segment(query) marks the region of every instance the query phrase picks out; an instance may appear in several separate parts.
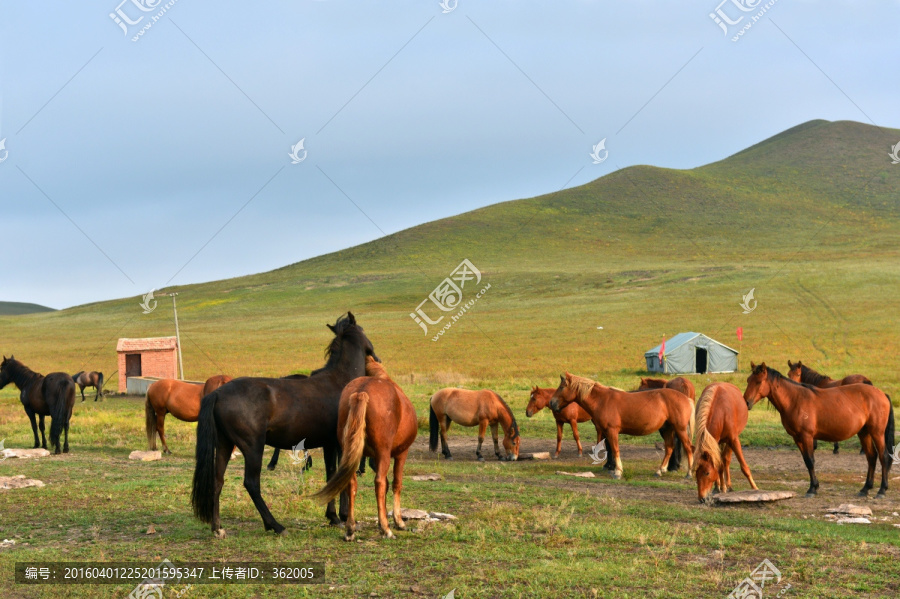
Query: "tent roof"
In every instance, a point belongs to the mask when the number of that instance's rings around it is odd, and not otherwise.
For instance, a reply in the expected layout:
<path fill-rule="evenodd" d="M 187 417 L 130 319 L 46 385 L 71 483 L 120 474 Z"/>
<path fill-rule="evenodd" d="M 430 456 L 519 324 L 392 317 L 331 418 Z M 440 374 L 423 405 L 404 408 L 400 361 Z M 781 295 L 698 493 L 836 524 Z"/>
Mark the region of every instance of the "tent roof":
<path fill-rule="evenodd" d="M 666 341 L 666 353 L 668 353 L 680 346 L 688 342 L 701 335 L 700 333 L 692 332 L 684 332 L 676 335 Z M 661 344 L 645 352 L 645 356 L 658 355 L 661 345 Z M 714 339 L 707 337 L 712 341 L 732 351 L 736 354 L 740 352 Z"/>

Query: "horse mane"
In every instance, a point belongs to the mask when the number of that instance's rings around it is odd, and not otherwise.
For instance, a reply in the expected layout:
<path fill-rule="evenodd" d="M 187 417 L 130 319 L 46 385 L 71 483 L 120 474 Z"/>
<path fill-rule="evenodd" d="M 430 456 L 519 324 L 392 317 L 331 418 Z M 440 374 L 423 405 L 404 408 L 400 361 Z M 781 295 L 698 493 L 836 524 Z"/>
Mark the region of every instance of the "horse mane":
<path fill-rule="evenodd" d="M 311 372 L 310 377 L 335 366 L 340 359 L 340 351 L 343 339 L 346 337 L 356 341 L 362 342 L 363 336 L 362 330 L 347 316 L 342 316 L 333 327 L 334 337 L 325 350 L 326 365 L 321 368 Z"/>
<path fill-rule="evenodd" d="M 832 381 L 831 377 L 820 373 L 812 369 L 801 363 L 801 382 L 817 386 L 822 383 L 826 383 Z"/>
<path fill-rule="evenodd" d="M 376 361 L 371 356 L 367 356 L 366 360 L 365 369 L 366 376 L 378 379 L 387 380 L 391 380 L 384 366 Z"/>
<path fill-rule="evenodd" d="M 497 398 L 505 409 L 509 416 L 511 420 L 511 426 L 512 432 L 511 439 L 514 439 L 520 435 L 516 419 L 510 407 L 500 395 L 494 392 L 495 397 Z"/>
<path fill-rule="evenodd" d="M 38 373 L 34 372 L 20 361 L 11 357 L 7 359 L 5 368 L 9 373 L 11 383 L 12 382 L 21 389 L 31 382 L 35 379 L 42 376 Z"/>
<path fill-rule="evenodd" d="M 713 465 L 714 469 L 718 470 L 722 464 L 721 449 L 719 444 L 707 430 L 707 423 L 712 404 L 715 397 L 715 387 L 710 384 L 703 392 L 696 407 L 696 432 L 694 441 L 695 451 L 698 458 L 704 452 L 708 454 Z M 695 473 L 699 465 L 699 459 L 695 458 L 692 470 Z"/>
<path fill-rule="evenodd" d="M 584 400 L 591 392 L 596 382 L 585 377 L 571 375 L 567 382 L 567 386 L 574 390 L 578 399 Z"/>
<path fill-rule="evenodd" d="M 780 372 L 771 367 L 765 366 L 767 373 L 767 380 L 770 382 L 774 382 L 780 379 L 794 385 L 800 386 L 817 392 L 819 389 L 813 385 L 805 382 L 796 382 L 787 377 L 783 376 Z M 758 374 L 764 366 L 760 364 L 755 367 L 753 374 Z"/>

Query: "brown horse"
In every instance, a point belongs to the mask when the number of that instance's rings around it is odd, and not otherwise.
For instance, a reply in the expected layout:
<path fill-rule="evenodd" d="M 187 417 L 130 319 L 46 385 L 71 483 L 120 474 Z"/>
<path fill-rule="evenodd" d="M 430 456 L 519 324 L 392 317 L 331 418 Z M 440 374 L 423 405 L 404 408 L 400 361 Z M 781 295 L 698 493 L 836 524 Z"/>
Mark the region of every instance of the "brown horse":
<path fill-rule="evenodd" d="M 484 461 L 481 449 L 487 427 L 491 427 L 496 457 L 501 460 L 518 460 L 520 440 L 519 430 L 513 413 L 504 400 L 496 393 L 490 390 L 469 390 L 454 388 L 444 388 L 435 393 L 430 400 L 430 450 L 435 453 L 439 437 L 445 459 L 453 459 L 445 437 L 452 422 L 468 427 L 479 426 L 478 443 L 476 454 L 478 461 Z M 503 445 L 506 453 L 505 458 L 500 452 L 498 442 L 498 425 L 503 427 L 504 433 Z"/>
<path fill-rule="evenodd" d="M 45 416 L 51 416 L 50 440 L 56 454 L 60 454 L 60 436 L 64 431 L 65 437 L 62 453 L 69 453 L 68 439 L 69 425 L 75 402 L 75 383 L 69 375 L 61 372 L 51 373 L 45 376 L 31 370 L 11 355 L 8 359 L 4 355 L 0 368 L 0 390 L 12 381 L 20 391 L 20 400 L 31 422 L 35 441 L 34 448 L 41 447 L 47 449 L 44 420 Z M 38 426 L 35 418 L 36 414 L 39 418 L 42 444 L 38 440 Z"/>
<path fill-rule="evenodd" d="M 682 393 L 695 400 L 696 398 L 694 385 L 687 379 L 683 377 L 677 377 L 670 380 L 659 378 L 641 378 L 637 391 L 643 391 L 651 389 L 666 388 L 673 389 Z M 678 471 L 681 466 L 681 456 L 683 452 L 680 439 L 676 436 L 672 456 L 666 470 L 670 472 Z"/>
<path fill-rule="evenodd" d="M 753 489 L 758 489 L 743 455 L 739 435 L 745 428 L 748 418 L 747 406 L 739 389 L 731 383 L 717 382 L 709 385 L 705 388 L 696 407 L 696 434 L 694 445 L 697 457 L 694 462 L 694 472 L 697 484 L 699 501 L 704 504 L 715 486 L 718 492 L 732 491 L 730 469 L 731 451 L 737 457 L 741 470 Z"/>
<path fill-rule="evenodd" d="M 349 508 L 345 528 L 345 541 L 352 541 L 355 537 L 355 501 L 358 488 L 357 467 L 366 455 L 374 462 L 376 495 L 379 526 L 385 538 L 395 537 L 389 527 L 386 503 L 388 470 L 393 457 L 393 517 L 395 525 L 400 531 L 406 528 L 402 518 L 400 500 L 404 465 L 410 448 L 417 435 L 417 417 L 413 405 L 398 385 L 391 380 L 383 367 L 369 355 L 366 364 L 366 376 L 354 379 L 342 391 L 339 407 L 338 428 L 343 453 L 336 474 L 313 497 L 324 504 L 332 500 L 349 485 Z"/>
<path fill-rule="evenodd" d="M 866 482 L 858 494 L 865 497 L 873 486 L 876 460 L 881 461 L 882 481 L 877 497 L 883 497 L 888 487 L 888 476 L 891 464 L 890 450 L 894 441 L 894 411 L 889 397 L 875 386 L 856 384 L 826 389 L 820 389 L 791 381 L 763 363 L 757 366 L 751 362 L 752 373 L 748 378 L 744 398 L 749 409 L 763 397 L 768 398 L 781 415 L 782 424 L 799 448 L 809 472 L 810 482 L 807 497 L 815 496 L 819 483 L 815 473 L 814 439 L 838 442 L 857 435 L 866 454 L 868 465 Z"/>
<path fill-rule="evenodd" d="M 577 445 L 579 458 L 583 456 L 583 449 L 580 439 L 577 424 L 591 420 L 591 416 L 579 404 L 573 403 L 558 411 L 551 411 L 556 422 L 557 432 L 557 440 L 555 458 L 560 455 L 564 424 L 568 423 L 571 428 Z M 549 405 L 554 392 L 556 388 L 541 388 L 534 386 L 531 391 L 529 402 L 526 407 L 526 417 L 531 417 Z M 597 444 L 602 440 L 598 430 Z"/>
<path fill-rule="evenodd" d="M 187 422 L 197 422 L 199 415 L 202 398 L 231 380 L 228 375 L 217 375 L 208 379 L 203 385 L 172 379 L 164 379 L 156 381 L 150 385 L 147 392 L 145 406 L 145 426 L 149 449 L 157 450 L 156 437 L 158 432 L 164 453 L 171 454 L 165 439 L 164 424 L 166 415 L 170 413 L 177 419 Z"/>
<path fill-rule="evenodd" d="M 82 371 L 72 376 L 72 378 L 80 389 L 83 403 L 85 400 L 84 389 L 87 387 L 93 387 L 96 389 L 95 402 L 98 400 L 101 394 L 104 381 L 104 373 L 95 371 L 87 372 Z"/>
<path fill-rule="evenodd" d="M 787 376 L 793 381 L 807 384 L 821 388 L 831 388 L 851 384 L 855 384 L 859 383 L 872 385 L 871 381 L 863 375 L 859 374 L 850 375 L 840 380 L 835 380 L 825 375 L 819 373 L 803 364 L 801 360 L 794 364 L 788 359 L 789 370 Z M 834 442 L 833 453 L 839 454 L 839 444 Z M 861 447 L 860 453 L 865 453 Z"/>
<path fill-rule="evenodd" d="M 564 373 L 550 403 L 551 409 L 559 410 L 574 402 L 580 404 L 591 416 L 601 435 L 606 441 L 611 460 L 615 463 L 614 478 L 621 478 L 623 469 L 619 451 L 618 434 L 642 436 L 659 431 L 665 443 L 665 454 L 656 475 L 660 477 L 667 466 L 674 449 L 674 438 L 680 438 L 690 467 L 693 463 L 693 452 L 690 439 L 694 426 L 694 402 L 681 392 L 665 388 L 630 393 L 611 387 L 607 387 L 586 378 Z"/>

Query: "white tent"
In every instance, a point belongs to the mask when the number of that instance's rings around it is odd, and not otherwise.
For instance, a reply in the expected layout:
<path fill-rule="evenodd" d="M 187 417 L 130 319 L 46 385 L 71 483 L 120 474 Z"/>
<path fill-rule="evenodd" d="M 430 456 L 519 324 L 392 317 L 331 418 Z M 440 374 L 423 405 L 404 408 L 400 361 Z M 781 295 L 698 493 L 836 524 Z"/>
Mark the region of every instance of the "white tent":
<path fill-rule="evenodd" d="M 664 358 L 661 365 L 659 358 L 660 344 L 644 353 L 648 371 L 669 374 L 692 374 L 733 372 L 737 370 L 737 361 L 738 351 L 700 333 L 692 332 L 684 332 L 676 335 L 666 341 Z"/>

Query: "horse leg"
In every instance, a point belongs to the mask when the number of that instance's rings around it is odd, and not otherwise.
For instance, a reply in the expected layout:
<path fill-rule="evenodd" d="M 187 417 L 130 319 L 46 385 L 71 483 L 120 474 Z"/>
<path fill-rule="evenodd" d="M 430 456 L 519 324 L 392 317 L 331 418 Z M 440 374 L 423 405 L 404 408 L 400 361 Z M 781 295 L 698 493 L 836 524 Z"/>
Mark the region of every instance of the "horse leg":
<path fill-rule="evenodd" d="M 561 450 L 561 444 L 563 433 L 563 423 L 559 421 L 556 422 L 557 434 L 557 440 L 556 451 L 554 457 L 555 458 L 559 457 Z M 579 456 L 581 455 L 580 444 L 579 445 Z"/>
<path fill-rule="evenodd" d="M 605 436 L 609 451 L 609 460 L 614 461 L 615 469 L 612 474 L 613 479 L 622 479 L 623 467 L 619 452 L 618 437 L 618 430 L 608 430 Z"/>
<path fill-rule="evenodd" d="M 839 453 L 839 443 L 835 442 L 833 445 L 833 453 L 834 455 L 838 455 Z"/>
<path fill-rule="evenodd" d="M 244 477 L 244 486 L 261 516 L 266 531 L 273 530 L 276 534 L 280 534 L 286 529 L 275 520 L 262 497 L 260 490 L 260 478 L 262 466 L 262 456 L 265 444 L 264 438 L 260 438 L 252 446 L 240 439 L 238 446 L 244 457 L 245 468 Z M 227 448 L 226 452 L 231 452 Z"/>
<path fill-rule="evenodd" d="M 64 438 L 63 453 L 69 453 L 68 435 L 72 410 L 70 409 L 66 413 L 64 425 Z"/>
<path fill-rule="evenodd" d="M 449 449 L 447 439 L 447 432 L 450 426 L 450 420 L 444 415 L 439 416 L 440 424 L 440 437 L 442 449 L 442 453 L 447 460 L 453 459 Z"/>
<path fill-rule="evenodd" d="M 495 450 L 495 455 L 499 460 L 503 460 L 504 456 L 500 452 L 499 444 L 498 439 L 498 431 L 499 423 L 495 423 L 491 425 L 492 436 Z"/>
<path fill-rule="evenodd" d="M 364 454 L 363 457 L 362 456 L 357 472 L 357 476 L 361 476 L 365 474 L 366 468 L 365 464 L 366 462 L 366 458 Z"/>
<path fill-rule="evenodd" d="M 384 537 L 388 539 L 395 538 L 390 528 L 387 515 L 386 498 L 388 489 L 387 476 L 388 470 L 390 466 L 390 457 L 389 450 L 385 450 L 378 457 L 375 472 L 375 489 L 379 526 Z"/>
<path fill-rule="evenodd" d="M 875 499 L 883 498 L 888 488 L 888 475 L 891 465 L 889 456 L 891 449 L 885 445 L 884 435 L 877 435 L 872 435 L 873 441 L 877 458 L 881 466 L 882 480 L 881 485 Z"/>
<path fill-rule="evenodd" d="M 42 447 L 46 449 L 47 447 L 45 432 L 45 415 L 39 415 L 39 426 L 41 435 L 42 443 Z M 34 446 L 37 447 L 37 444 Z"/>
<path fill-rule="evenodd" d="M 403 520 L 400 500 L 402 487 L 403 471 L 408 454 L 408 450 L 394 458 L 393 483 L 393 517 L 395 525 L 398 530 L 405 530 L 406 526 Z"/>
<path fill-rule="evenodd" d="M 484 461 L 481 451 L 487 426 L 487 420 L 483 420 L 479 422 L 478 443 L 476 451 L 476 456 L 478 461 Z"/>
<path fill-rule="evenodd" d="M 355 540 L 356 525 L 355 516 L 355 506 L 358 489 L 358 479 L 354 473 L 350 480 L 347 488 L 348 496 L 348 505 L 344 540 L 348 542 Z M 333 509 L 333 502 L 331 504 Z"/>
<path fill-rule="evenodd" d="M 221 526 L 219 509 L 220 505 L 220 497 L 224 482 L 224 477 L 231 455 L 231 444 L 220 435 L 217 440 L 216 455 L 216 468 L 214 492 L 214 507 L 213 516 L 211 520 L 211 527 L 213 532 L 217 538 L 224 538 L 225 532 Z"/>
<path fill-rule="evenodd" d="M 79 384 L 80 390 L 82 397 L 82 402 L 86 401 L 85 400 L 84 389 L 85 387 Z"/>
<path fill-rule="evenodd" d="M 667 471 L 669 461 L 674 451 L 674 442 L 675 436 L 673 428 L 667 424 L 660 429 L 659 431 L 663 439 L 665 451 L 661 464 L 655 474 L 657 477 L 661 477 L 665 471 Z"/>
<path fill-rule="evenodd" d="M 813 440 L 811 436 L 805 436 L 795 440 L 802 455 L 806 466 L 808 469 L 810 480 L 810 486 L 805 497 L 815 497 L 819 487 L 819 483 L 815 471 L 815 462 L 813 444 Z"/>
<path fill-rule="evenodd" d="M 731 440 L 729 443 L 739 463 L 742 472 L 751 485 L 752 489 L 757 490 L 758 488 L 753 478 L 748 465 L 743 455 L 739 437 Z"/>
<path fill-rule="evenodd" d="M 96 393 L 94 402 L 98 401 L 98 400 L 100 396 L 100 387 L 97 385 L 95 385 Z"/>
<path fill-rule="evenodd" d="M 570 422 L 570 426 L 572 430 L 573 434 L 578 450 L 578 456 L 583 458 L 583 448 L 581 443 L 577 425 L 577 419 L 572 419 Z M 559 454 L 559 440 L 561 440 L 562 430 L 562 425 L 560 422 L 559 427 L 558 442 L 557 453 L 557 457 Z"/>
<path fill-rule="evenodd" d="M 337 451 L 335 447 L 327 445 L 323 447 L 323 457 L 326 473 L 326 481 L 330 480 L 336 469 L 336 459 Z M 325 515 L 331 525 L 336 526 L 342 524 L 337 515 L 334 498 L 327 505 Z"/>
<path fill-rule="evenodd" d="M 691 478 L 691 472 L 693 468 L 693 463 L 694 459 L 693 452 L 693 447 L 685 429 L 675 426 L 674 431 L 675 436 L 680 440 L 684 451 L 687 453 L 688 461 L 687 473 L 685 478 Z"/>
<path fill-rule="evenodd" d="M 869 491 L 874 485 L 874 475 L 877 457 L 876 456 L 872 437 L 868 434 L 861 431 L 859 434 L 860 443 L 865 452 L 867 461 L 867 471 L 866 480 L 861 490 L 859 491 L 858 496 L 863 497 L 867 496 Z"/>
<path fill-rule="evenodd" d="M 730 492 L 734 490 L 731 483 L 730 469 L 730 465 L 732 452 L 731 447 L 726 445 L 722 453 L 722 472 L 723 492 Z"/>
<path fill-rule="evenodd" d="M 161 413 L 158 411 L 156 412 L 157 418 L 157 431 L 163 447 L 163 452 L 166 454 L 172 454 L 167 445 L 165 438 L 164 429 L 164 425 L 165 419 L 167 412 L 163 409 Z M 231 453 L 231 450 L 228 451 Z"/>
<path fill-rule="evenodd" d="M 274 471 L 279 459 L 280 449 L 276 447 L 274 451 L 273 455 L 267 467 L 268 471 Z"/>

